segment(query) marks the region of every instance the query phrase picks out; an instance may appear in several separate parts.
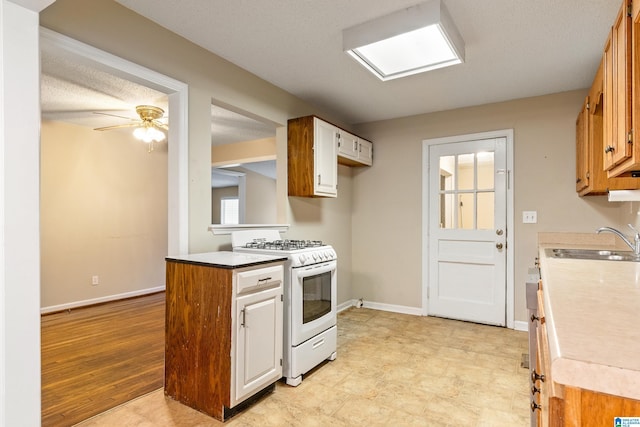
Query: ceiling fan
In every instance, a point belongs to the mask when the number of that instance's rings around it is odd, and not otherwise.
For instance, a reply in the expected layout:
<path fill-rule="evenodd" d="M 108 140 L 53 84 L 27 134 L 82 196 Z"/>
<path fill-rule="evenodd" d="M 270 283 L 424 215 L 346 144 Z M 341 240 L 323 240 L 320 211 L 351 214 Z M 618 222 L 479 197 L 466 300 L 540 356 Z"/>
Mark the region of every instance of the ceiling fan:
<path fill-rule="evenodd" d="M 140 119 L 133 119 L 126 117 L 106 113 L 94 112 L 96 114 L 106 115 L 131 120 L 131 123 L 95 128 L 94 130 L 101 131 L 132 127 L 136 128 L 133 133 L 136 138 L 149 144 L 149 152 L 153 151 L 153 143 L 167 139 L 164 131 L 168 131 L 168 125 L 159 120 L 163 118 L 164 110 L 158 107 L 149 105 L 138 105 L 135 109 Z"/>

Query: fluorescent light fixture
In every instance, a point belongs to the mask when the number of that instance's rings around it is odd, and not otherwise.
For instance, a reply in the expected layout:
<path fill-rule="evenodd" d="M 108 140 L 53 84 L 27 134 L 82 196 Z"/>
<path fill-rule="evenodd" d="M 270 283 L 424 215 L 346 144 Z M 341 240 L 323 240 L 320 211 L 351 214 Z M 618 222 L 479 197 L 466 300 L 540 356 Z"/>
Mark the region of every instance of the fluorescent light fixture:
<path fill-rule="evenodd" d="M 441 0 L 432 0 L 402 10 L 343 30 L 343 50 L 383 81 L 389 80 L 461 63 L 464 61 L 464 43 Z"/>

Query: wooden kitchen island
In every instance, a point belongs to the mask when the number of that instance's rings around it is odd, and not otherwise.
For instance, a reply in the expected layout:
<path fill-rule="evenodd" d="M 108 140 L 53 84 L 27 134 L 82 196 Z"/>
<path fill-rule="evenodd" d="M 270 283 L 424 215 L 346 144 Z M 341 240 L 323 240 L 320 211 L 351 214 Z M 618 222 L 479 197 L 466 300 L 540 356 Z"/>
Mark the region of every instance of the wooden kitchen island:
<path fill-rule="evenodd" d="M 539 410 L 538 425 L 563 426 L 613 426 L 616 417 L 640 417 L 640 262 L 573 259 L 553 257 L 547 248 L 571 248 L 614 249 L 610 246 L 575 244 L 541 244 L 539 251 L 541 282 L 538 294 L 539 304 L 537 325 L 538 337 L 537 377 L 532 378 L 534 387 L 532 410 Z M 629 250 L 618 243 L 617 250 Z"/>
<path fill-rule="evenodd" d="M 241 254 L 230 252 L 214 252 L 166 258 L 165 381 L 165 395 L 221 421 L 226 420 L 253 400 L 274 388 L 274 383 L 282 377 L 283 262 L 286 258 L 277 256 Z"/>

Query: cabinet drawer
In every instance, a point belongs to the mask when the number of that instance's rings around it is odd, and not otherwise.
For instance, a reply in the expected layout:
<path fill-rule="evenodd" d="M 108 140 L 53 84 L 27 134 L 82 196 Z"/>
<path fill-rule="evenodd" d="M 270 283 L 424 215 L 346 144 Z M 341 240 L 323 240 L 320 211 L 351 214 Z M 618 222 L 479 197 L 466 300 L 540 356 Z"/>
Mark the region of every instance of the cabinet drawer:
<path fill-rule="evenodd" d="M 242 271 L 237 273 L 237 294 L 241 294 L 251 292 L 276 286 L 279 286 L 283 279 L 283 269 L 282 265 L 267 267 Z"/>

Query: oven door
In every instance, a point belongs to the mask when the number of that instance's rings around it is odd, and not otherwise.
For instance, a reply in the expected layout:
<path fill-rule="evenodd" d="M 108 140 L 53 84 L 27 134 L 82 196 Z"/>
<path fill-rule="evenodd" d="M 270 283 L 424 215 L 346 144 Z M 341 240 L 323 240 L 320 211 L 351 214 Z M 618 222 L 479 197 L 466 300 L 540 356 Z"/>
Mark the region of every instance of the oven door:
<path fill-rule="evenodd" d="M 334 260 L 303 267 L 293 268 L 291 274 L 291 333 L 292 345 L 296 346 L 336 324 L 337 273 L 337 262 Z"/>

